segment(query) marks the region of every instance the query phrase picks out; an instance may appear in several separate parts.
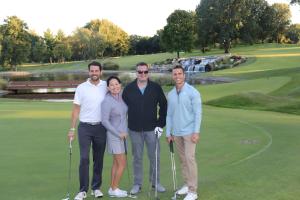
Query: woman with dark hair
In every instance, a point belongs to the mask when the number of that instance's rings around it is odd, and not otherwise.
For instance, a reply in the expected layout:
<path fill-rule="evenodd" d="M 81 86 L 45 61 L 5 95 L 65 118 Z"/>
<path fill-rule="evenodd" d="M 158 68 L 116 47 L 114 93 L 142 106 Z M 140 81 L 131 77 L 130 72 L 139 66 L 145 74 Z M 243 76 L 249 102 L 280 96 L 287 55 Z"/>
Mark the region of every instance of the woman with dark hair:
<path fill-rule="evenodd" d="M 121 82 L 119 78 L 115 76 L 110 76 L 107 80 L 107 85 L 108 91 L 102 104 L 102 122 L 104 126 L 107 130 L 107 149 L 110 154 L 113 154 L 113 163 L 111 171 L 111 181 L 110 188 L 107 193 L 112 197 L 127 197 L 127 191 L 119 189 L 119 183 L 126 165 L 126 161 L 124 141 L 127 136 L 127 107 L 122 98 L 121 87 Z"/>

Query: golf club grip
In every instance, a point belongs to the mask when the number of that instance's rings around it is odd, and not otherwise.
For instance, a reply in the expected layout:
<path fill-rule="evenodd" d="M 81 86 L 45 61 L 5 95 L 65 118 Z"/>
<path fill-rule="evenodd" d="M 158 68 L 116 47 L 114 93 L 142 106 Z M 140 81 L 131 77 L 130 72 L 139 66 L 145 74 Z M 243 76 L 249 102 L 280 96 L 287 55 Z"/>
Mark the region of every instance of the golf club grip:
<path fill-rule="evenodd" d="M 170 141 L 169 145 L 170 147 L 170 152 L 173 153 L 174 153 L 174 150 L 173 141 Z"/>
<path fill-rule="evenodd" d="M 125 153 L 127 156 L 127 148 L 126 139 L 123 140 L 124 144 Z"/>

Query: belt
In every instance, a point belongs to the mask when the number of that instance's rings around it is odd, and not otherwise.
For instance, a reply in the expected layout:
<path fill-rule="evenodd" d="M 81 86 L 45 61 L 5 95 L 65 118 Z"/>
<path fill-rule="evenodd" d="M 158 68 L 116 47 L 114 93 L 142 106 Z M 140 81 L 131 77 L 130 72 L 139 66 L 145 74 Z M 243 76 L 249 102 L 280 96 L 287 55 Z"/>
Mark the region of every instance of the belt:
<path fill-rule="evenodd" d="M 91 125 L 93 126 L 101 124 L 101 122 L 81 122 L 79 123 Z"/>

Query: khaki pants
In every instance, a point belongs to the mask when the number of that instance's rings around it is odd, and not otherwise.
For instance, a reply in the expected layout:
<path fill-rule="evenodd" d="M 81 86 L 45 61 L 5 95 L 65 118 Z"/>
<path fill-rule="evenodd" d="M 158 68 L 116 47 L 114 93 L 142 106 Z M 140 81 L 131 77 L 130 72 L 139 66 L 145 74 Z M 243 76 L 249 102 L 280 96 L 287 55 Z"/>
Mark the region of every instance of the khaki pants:
<path fill-rule="evenodd" d="M 183 179 L 186 185 L 189 187 L 189 191 L 197 193 L 198 180 L 197 169 L 197 163 L 195 158 L 195 154 L 196 144 L 191 141 L 191 136 L 193 135 L 188 135 L 186 136 L 176 136 L 174 137 L 177 151 L 178 151 L 180 160 L 181 168 Z"/>

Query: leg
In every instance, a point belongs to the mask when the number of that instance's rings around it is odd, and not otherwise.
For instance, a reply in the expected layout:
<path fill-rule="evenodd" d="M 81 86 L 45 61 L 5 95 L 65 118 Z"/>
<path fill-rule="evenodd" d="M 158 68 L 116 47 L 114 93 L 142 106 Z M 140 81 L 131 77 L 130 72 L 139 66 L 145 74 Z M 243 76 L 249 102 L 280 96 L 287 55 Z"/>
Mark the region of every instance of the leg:
<path fill-rule="evenodd" d="M 143 156 L 144 142 L 144 138 L 143 133 L 129 130 L 129 133 L 131 141 L 132 146 L 133 162 L 134 181 L 134 185 L 140 185 L 141 187 L 143 180 Z"/>
<path fill-rule="evenodd" d="M 113 178 L 114 181 L 113 182 L 112 189 L 114 190 L 119 187 L 119 183 L 121 178 L 126 165 L 126 161 L 125 154 L 115 154 L 114 157 L 114 163 L 116 164 L 116 168 Z"/>
<path fill-rule="evenodd" d="M 158 141 L 157 152 L 157 170 L 156 169 L 156 141 L 156 137 L 153 131 L 149 131 L 151 132 L 145 132 L 145 139 L 149 161 L 149 181 L 153 184 L 151 185 L 155 185 L 155 178 L 156 176 L 155 172 L 157 171 L 157 177 L 158 178 L 157 182 L 160 183 L 160 144 Z"/>
<path fill-rule="evenodd" d="M 93 159 L 94 163 L 93 168 L 93 177 L 91 185 L 93 190 L 99 189 L 102 183 L 102 174 L 103 164 L 103 160 L 106 144 L 106 130 L 103 126 L 102 124 L 95 126 L 93 134 L 92 146 L 93 148 Z"/>
<path fill-rule="evenodd" d="M 89 187 L 89 154 L 91 142 L 91 137 L 89 134 L 89 129 L 86 125 L 80 124 L 79 123 L 78 132 L 78 139 L 80 151 L 80 159 L 79 172 L 80 188 L 80 192 L 84 191 L 87 192 Z"/>
<path fill-rule="evenodd" d="M 187 161 L 185 155 L 185 145 L 183 137 L 174 137 L 177 151 L 179 155 L 181 169 L 181 173 L 184 181 L 184 185 L 185 183 L 187 186 L 188 178 L 188 174 Z"/>
<path fill-rule="evenodd" d="M 115 186 L 114 181 L 115 174 L 117 170 L 117 165 L 115 155 L 113 155 L 113 164 L 111 170 L 111 185 L 110 185 L 113 190 L 114 188 L 114 184 Z"/>
<path fill-rule="evenodd" d="M 198 173 L 197 167 L 197 163 L 195 158 L 195 154 L 196 144 L 191 141 L 191 135 L 190 135 L 182 137 L 184 138 L 184 149 L 186 161 L 187 172 L 187 184 L 189 188 L 189 191 L 192 192 L 197 193 L 198 180 L 198 176 L 197 171 Z"/>

